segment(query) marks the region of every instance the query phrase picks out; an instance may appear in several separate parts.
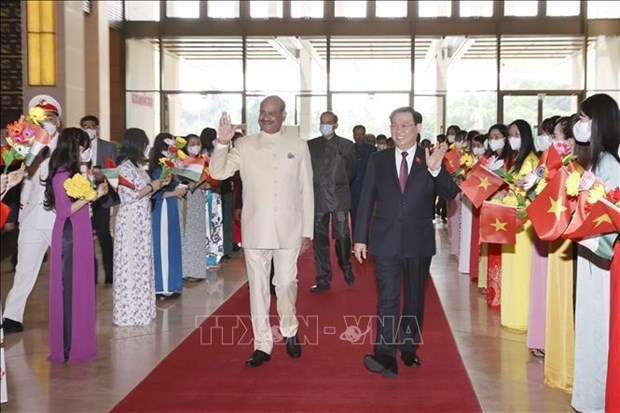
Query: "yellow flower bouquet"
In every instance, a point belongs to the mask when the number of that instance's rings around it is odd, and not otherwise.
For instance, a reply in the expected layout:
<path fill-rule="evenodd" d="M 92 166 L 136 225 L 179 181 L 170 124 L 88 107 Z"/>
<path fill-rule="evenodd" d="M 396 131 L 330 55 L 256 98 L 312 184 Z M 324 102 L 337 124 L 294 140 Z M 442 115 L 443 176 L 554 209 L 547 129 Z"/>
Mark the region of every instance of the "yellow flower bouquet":
<path fill-rule="evenodd" d="M 159 158 L 159 163 L 162 168 L 162 171 L 160 175 L 160 179 L 166 178 L 170 173 L 173 168 L 180 167 L 183 161 L 187 156 L 182 149 L 186 146 L 187 142 L 183 137 L 177 137 L 173 139 L 166 139 L 164 142 L 168 145 L 168 149 L 162 152 L 163 157 Z"/>
<path fill-rule="evenodd" d="M 76 173 L 70 178 L 65 181 L 63 186 L 68 196 L 75 199 L 80 200 L 84 200 L 90 202 L 94 201 L 97 197 L 97 192 L 94 186 L 92 181 L 86 176 L 80 173 Z"/>

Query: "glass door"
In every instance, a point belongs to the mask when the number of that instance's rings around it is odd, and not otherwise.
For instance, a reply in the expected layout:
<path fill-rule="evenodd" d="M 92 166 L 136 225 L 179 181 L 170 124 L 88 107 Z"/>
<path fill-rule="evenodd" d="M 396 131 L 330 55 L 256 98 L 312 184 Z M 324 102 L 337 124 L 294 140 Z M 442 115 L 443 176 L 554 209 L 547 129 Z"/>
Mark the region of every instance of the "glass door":
<path fill-rule="evenodd" d="M 414 109 L 422 115 L 423 119 L 421 135 L 421 139 L 427 139 L 434 143 L 438 134 L 444 133 L 447 127 L 445 124 L 445 114 L 446 112 L 445 95 L 414 95 Z"/>
<path fill-rule="evenodd" d="M 502 114 L 501 123 L 508 124 L 517 119 L 525 119 L 532 127 L 532 131 L 535 136 L 539 133 L 539 127 L 544 119 L 557 115 L 562 116 L 568 116 L 577 112 L 580 97 L 580 93 L 576 91 L 569 93 L 561 92 L 546 91 L 542 92 L 501 92 Z"/>

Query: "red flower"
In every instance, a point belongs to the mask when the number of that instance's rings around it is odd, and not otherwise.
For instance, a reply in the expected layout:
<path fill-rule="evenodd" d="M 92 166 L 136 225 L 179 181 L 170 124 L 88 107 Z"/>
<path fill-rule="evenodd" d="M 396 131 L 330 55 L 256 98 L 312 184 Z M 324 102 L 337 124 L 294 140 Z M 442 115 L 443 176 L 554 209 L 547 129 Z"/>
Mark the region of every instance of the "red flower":
<path fill-rule="evenodd" d="M 616 188 L 608 191 L 606 198 L 611 202 L 611 203 L 616 204 L 620 201 L 620 186 Z"/>
<path fill-rule="evenodd" d="M 178 148 L 174 146 L 169 146 L 168 150 L 169 152 L 174 154 L 178 153 Z"/>
<path fill-rule="evenodd" d="M 175 166 L 174 162 L 168 159 L 165 160 L 166 166 L 167 166 L 171 168 L 173 168 Z"/>
<path fill-rule="evenodd" d="M 415 163 L 417 164 L 421 164 L 421 161 L 419 157 L 415 157 L 414 160 Z"/>

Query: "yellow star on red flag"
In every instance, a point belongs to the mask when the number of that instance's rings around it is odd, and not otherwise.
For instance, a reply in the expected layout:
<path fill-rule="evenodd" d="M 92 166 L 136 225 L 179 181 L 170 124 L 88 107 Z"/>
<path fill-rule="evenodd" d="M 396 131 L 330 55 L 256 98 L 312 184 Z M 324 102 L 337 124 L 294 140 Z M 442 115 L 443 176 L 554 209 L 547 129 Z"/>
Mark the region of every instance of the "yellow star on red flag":
<path fill-rule="evenodd" d="M 550 203 L 550 208 L 546 211 L 549 213 L 553 213 L 557 219 L 555 220 L 559 220 L 563 212 L 567 210 L 567 207 L 563 205 L 563 199 L 564 198 L 560 197 L 556 200 L 555 200 L 551 197 L 549 197 Z"/>
<path fill-rule="evenodd" d="M 482 177 L 481 179 L 480 177 L 480 182 L 478 186 L 481 187 L 483 187 L 485 191 L 486 191 L 491 184 L 487 177 Z"/>
<path fill-rule="evenodd" d="M 611 224 L 612 222 L 611 217 L 606 213 L 604 213 L 593 220 L 594 224 L 595 222 L 594 229 L 603 223 L 607 223 Z"/>
<path fill-rule="evenodd" d="M 502 222 L 497 218 L 496 218 L 494 223 L 490 224 L 495 228 L 496 231 L 507 231 L 506 227 L 507 223 L 506 222 Z"/>

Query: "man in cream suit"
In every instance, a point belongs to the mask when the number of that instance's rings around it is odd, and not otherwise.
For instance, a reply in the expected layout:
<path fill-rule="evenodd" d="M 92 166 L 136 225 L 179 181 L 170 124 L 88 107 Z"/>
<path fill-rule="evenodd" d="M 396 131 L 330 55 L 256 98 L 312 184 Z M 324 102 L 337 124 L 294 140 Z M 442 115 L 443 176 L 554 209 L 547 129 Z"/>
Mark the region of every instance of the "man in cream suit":
<path fill-rule="evenodd" d="M 45 110 L 46 118 L 42 125 L 51 137 L 49 144 L 39 152 L 33 162 L 27 169 L 27 174 L 24 179 L 20 201 L 18 248 L 18 257 L 13 286 L 7 295 L 4 313 L 3 328 L 5 333 L 23 332 L 23 316 L 27 299 L 33 288 L 40 270 L 42 261 L 47 250 L 51 243 L 51 237 L 55 216 L 54 211 L 45 210 L 43 206 L 45 188 L 40 179 L 47 179 L 49 159 L 57 144 L 58 134 L 61 128 L 61 120 L 62 110 L 60 105 L 52 96 L 38 95 L 31 99 L 28 106 L 30 108 L 37 106 Z"/>
<path fill-rule="evenodd" d="M 269 317 L 270 298 L 269 283 L 271 261 L 273 257 L 275 272 L 274 277 L 281 334 L 286 338 L 287 353 L 294 358 L 301 357 L 301 347 L 297 336 L 298 324 L 296 316 L 297 280 L 297 258 L 310 244 L 313 234 L 314 203 L 311 159 L 307 143 L 299 138 L 297 130 L 281 126 L 286 117 L 285 103 L 279 96 L 270 96 L 261 101 L 259 119 L 261 133 L 239 138 L 232 149 L 229 144 L 234 134 L 234 128 L 227 113 L 222 114 L 215 148 L 211 158 L 210 169 L 211 175 L 218 180 L 230 177 L 239 169 L 243 185 L 242 237 L 250 291 L 250 302 L 254 340 L 254 352 L 246 362 L 247 366 L 256 367 L 269 360 L 273 345 L 273 340 Z"/>

